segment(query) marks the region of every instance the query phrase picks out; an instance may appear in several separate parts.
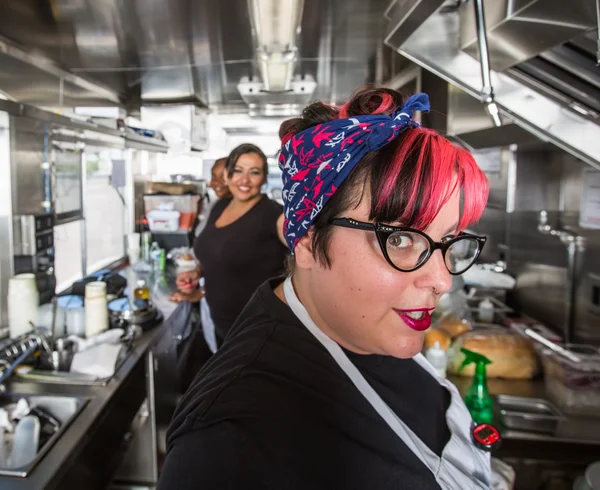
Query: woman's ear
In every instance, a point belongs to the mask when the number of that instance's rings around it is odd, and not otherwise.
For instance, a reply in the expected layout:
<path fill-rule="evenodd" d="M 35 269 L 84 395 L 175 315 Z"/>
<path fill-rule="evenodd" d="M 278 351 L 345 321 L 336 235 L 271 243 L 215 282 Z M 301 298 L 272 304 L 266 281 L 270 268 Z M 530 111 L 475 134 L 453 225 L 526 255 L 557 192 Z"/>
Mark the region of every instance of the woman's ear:
<path fill-rule="evenodd" d="M 313 230 L 311 227 L 306 234 L 299 240 L 295 247 L 294 251 L 296 267 L 304 269 L 310 269 L 314 267 L 315 261 L 313 254 L 313 246 L 312 244 Z"/>

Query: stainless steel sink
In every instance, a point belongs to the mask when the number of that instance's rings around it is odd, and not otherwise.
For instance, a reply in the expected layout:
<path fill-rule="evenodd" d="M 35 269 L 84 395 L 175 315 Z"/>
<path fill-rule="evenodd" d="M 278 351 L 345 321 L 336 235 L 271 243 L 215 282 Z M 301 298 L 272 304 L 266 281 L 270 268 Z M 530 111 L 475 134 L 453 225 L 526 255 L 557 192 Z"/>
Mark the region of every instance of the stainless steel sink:
<path fill-rule="evenodd" d="M 17 403 L 22 398 L 26 399 L 31 408 L 39 408 L 43 410 L 54 417 L 60 424 L 59 430 L 46 441 L 42 447 L 39 447 L 36 456 L 28 463 L 18 468 L 0 467 L 0 475 L 7 476 L 26 477 L 41 460 L 64 433 L 68 427 L 79 414 L 85 406 L 89 399 L 84 397 L 79 397 L 55 395 L 24 395 L 16 393 L 4 394 L 0 396 L 0 407 L 5 408 Z"/>
<path fill-rule="evenodd" d="M 26 368 L 15 369 L 15 380 L 42 383 L 47 383 L 73 385 L 100 386 L 104 386 L 109 382 L 112 377 L 104 378 L 100 378 L 90 375 L 79 373 L 74 373 L 62 371 L 51 371 Z"/>
<path fill-rule="evenodd" d="M 112 378 L 114 374 L 108 377 L 101 378 L 96 376 L 81 373 L 65 371 L 54 371 L 50 369 L 33 369 L 28 366 L 22 366 L 15 369 L 14 374 L 15 378 L 21 381 L 41 383 L 94 386 L 105 386 Z M 124 347 L 117 360 L 115 368 L 115 374 L 126 359 L 130 351 L 128 347 Z"/>

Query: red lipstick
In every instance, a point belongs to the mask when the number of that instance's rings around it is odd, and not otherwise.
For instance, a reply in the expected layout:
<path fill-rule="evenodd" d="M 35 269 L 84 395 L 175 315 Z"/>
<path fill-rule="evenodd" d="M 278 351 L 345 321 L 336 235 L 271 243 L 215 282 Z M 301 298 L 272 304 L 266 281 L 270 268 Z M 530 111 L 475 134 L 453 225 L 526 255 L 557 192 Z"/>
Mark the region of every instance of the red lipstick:
<path fill-rule="evenodd" d="M 416 331 L 424 331 L 428 329 L 431 325 L 431 314 L 432 309 L 407 309 L 403 310 L 397 309 L 393 309 L 397 313 L 407 326 Z"/>

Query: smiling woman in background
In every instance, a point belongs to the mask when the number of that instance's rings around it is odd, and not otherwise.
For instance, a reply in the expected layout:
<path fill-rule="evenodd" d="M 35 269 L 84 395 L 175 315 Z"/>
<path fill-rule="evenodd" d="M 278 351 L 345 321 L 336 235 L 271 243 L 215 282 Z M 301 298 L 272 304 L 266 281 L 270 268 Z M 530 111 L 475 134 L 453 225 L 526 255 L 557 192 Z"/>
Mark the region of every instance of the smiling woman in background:
<path fill-rule="evenodd" d="M 196 286 L 201 275 L 205 278 L 206 297 L 214 323 L 218 345 L 222 343 L 229 329 L 258 286 L 266 280 L 283 272 L 286 253 L 282 231 L 283 218 L 281 206 L 260 192 L 267 177 L 267 158 L 257 145 L 243 144 L 232 150 L 225 164 L 225 181 L 231 195 L 218 201 L 212 209 L 204 229 L 195 242 L 193 250 L 200 264 L 196 271 L 181 274 L 178 278 L 178 287 L 196 301 L 200 300 L 202 294 L 199 290 L 189 291 Z"/>
<path fill-rule="evenodd" d="M 243 488 L 316 490 L 347 489 L 481 490 L 490 488 L 490 457 L 472 441 L 473 421 L 455 386 L 441 378 L 420 353 L 432 313 L 442 294 L 450 289 L 453 275 L 464 273 L 476 260 L 486 239 L 461 232 L 482 215 L 487 199 L 489 182 L 470 154 L 433 131 L 421 128 L 413 118 L 414 111 L 430 109 L 426 94 L 418 94 L 405 101 L 399 92 L 383 88 L 362 90 L 340 110 L 318 102 L 306 108 L 301 117 L 284 123 L 281 128 L 285 239 L 293 255 L 293 271 L 287 279 L 277 278 L 261 285 L 230 332 L 227 341 L 197 377 L 179 405 L 168 433 L 168 451 L 158 489 L 200 489 Z"/>

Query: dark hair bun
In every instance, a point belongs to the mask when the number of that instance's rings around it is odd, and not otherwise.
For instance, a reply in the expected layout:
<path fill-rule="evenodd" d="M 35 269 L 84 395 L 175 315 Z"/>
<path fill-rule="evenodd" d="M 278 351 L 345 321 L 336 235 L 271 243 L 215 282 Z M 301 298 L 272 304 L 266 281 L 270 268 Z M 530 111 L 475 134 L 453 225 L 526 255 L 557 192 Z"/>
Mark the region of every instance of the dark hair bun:
<path fill-rule="evenodd" d="M 318 101 L 311 104 L 304 109 L 300 117 L 287 120 L 282 123 L 280 127 L 279 136 L 283 144 L 296 134 L 314 126 L 337 119 L 339 112 L 337 108 Z"/>
<path fill-rule="evenodd" d="M 363 88 L 356 91 L 348 102 L 339 109 L 321 102 L 315 102 L 305 108 L 300 117 L 284 121 L 280 128 L 279 135 L 283 145 L 296 134 L 317 125 L 341 118 L 372 114 L 391 114 L 403 104 L 404 98 L 400 92 L 390 89 L 376 86 Z"/>
<path fill-rule="evenodd" d="M 400 92 L 390 89 L 382 87 L 361 88 L 351 97 L 350 101 L 343 106 L 340 110 L 339 117 L 343 118 L 371 114 L 383 114 L 390 115 L 403 104 L 404 98 Z"/>

